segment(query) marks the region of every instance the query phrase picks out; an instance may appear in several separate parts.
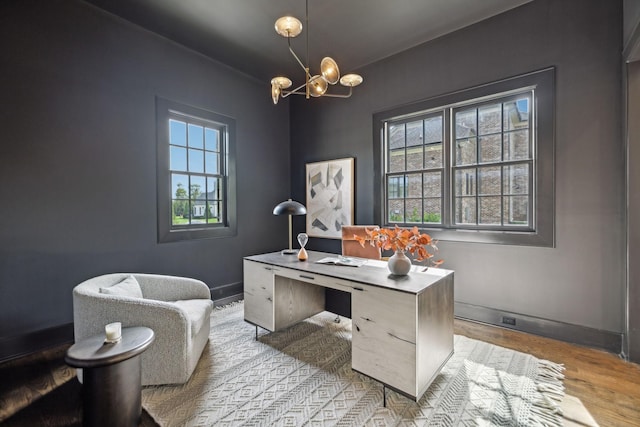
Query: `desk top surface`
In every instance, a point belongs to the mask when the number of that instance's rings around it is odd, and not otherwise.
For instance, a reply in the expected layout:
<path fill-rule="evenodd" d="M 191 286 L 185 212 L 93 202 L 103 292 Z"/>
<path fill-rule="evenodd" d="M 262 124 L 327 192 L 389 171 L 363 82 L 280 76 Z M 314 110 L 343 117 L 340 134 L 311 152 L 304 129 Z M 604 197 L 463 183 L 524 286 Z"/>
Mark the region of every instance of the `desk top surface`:
<path fill-rule="evenodd" d="M 446 276 L 453 275 L 453 271 L 439 268 L 430 267 L 425 270 L 425 266 L 414 265 L 407 276 L 396 276 L 389 273 L 386 261 L 368 259 L 364 265 L 358 267 L 341 265 L 325 264 L 320 264 L 316 261 L 326 257 L 338 257 L 338 254 L 312 251 L 308 251 L 309 257 L 307 261 L 299 261 L 296 255 L 284 255 L 279 252 L 269 253 L 245 257 L 248 260 L 296 270 L 338 278 L 360 283 L 416 294 L 420 293 L 433 284 L 438 282 Z"/>

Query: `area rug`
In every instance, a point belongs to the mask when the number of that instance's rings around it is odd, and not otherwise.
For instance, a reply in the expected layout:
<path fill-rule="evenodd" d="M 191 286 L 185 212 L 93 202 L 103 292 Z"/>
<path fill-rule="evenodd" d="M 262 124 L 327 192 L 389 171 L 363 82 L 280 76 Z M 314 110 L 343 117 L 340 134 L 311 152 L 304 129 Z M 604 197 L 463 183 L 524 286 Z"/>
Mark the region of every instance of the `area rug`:
<path fill-rule="evenodd" d="M 0 364 L 0 424 L 13 415 L 75 378 L 76 371 L 64 363 L 64 355 L 70 344 L 66 344 L 35 353 Z"/>
<path fill-rule="evenodd" d="M 210 340 L 191 379 L 184 385 L 144 387 L 142 395 L 143 407 L 160 426 L 470 426 L 561 426 L 562 418 L 559 407 L 563 396 L 563 366 L 528 355 L 461 336 L 454 336 L 454 354 L 418 403 L 386 389 L 386 407 L 383 407 L 383 388 L 380 383 L 351 370 L 351 320 L 343 318 L 339 323 L 334 322 L 335 315 L 324 312 L 281 332 L 270 333 L 260 330 L 259 340 L 255 340 L 255 327 L 243 321 L 243 303 L 235 303 L 212 313 Z"/>

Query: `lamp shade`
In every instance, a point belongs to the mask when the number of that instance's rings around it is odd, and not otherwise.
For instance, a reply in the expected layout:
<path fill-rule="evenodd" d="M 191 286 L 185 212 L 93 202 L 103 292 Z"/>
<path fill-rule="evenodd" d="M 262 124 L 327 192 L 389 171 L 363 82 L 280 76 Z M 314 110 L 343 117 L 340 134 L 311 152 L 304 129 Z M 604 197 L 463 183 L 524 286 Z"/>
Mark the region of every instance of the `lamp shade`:
<path fill-rule="evenodd" d="M 280 203 L 274 208 L 273 213 L 275 215 L 303 215 L 307 213 L 305 206 L 298 202 L 291 199 Z"/>
<path fill-rule="evenodd" d="M 301 21 L 294 17 L 290 16 L 284 16 L 275 21 L 275 29 L 278 34 L 284 37 L 295 37 L 299 35 L 302 31 L 303 27 Z"/>
<path fill-rule="evenodd" d="M 335 84 L 339 81 L 340 77 L 339 67 L 335 61 L 330 57 L 324 57 L 321 62 L 321 71 L 322 75 L 326 81 L 330 84 Z"/>
<path fill-rule="evenodd" d="M 272 99 L 274 104 L 277 104 L 281 91 L 280 87 L 275 84 L 272 83 L 272 92 L 271 90 L 272 95 Z"/>
<path fill-rule="evenodd" d="M 318 75 L 314 75 L 314 76 L 310 78 L 308 83 L 310 91 L 310 95 L 314 97 L 320 97 L 326 93 L 328 87 L 328 83 L 322 76 Z"/>
<path fill-rule="evenodd" d="M 344 86 L 353 87 L 357 86 L 363 82 L 363 77 L 357 74 L 348 74 L 343 76 L 340 80 L 340 84 Z"/>

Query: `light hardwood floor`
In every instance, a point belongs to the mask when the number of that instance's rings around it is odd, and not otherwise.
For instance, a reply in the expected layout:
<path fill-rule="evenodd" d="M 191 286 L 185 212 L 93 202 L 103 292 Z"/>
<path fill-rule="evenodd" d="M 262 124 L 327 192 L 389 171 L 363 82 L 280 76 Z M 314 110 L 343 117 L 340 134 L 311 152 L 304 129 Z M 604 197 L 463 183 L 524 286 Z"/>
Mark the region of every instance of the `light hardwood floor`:
<path fill-rule="evenodd" d="M 454 326 L 454 333 L 533 355 L 540 358 L 565 365 L 565 386 L 567 394 L 578 397 L 601 427 L 640 426 L 640 365 L 624 361 L 617 355 L 597 350 L 507 329 L 456 319 Z"/>

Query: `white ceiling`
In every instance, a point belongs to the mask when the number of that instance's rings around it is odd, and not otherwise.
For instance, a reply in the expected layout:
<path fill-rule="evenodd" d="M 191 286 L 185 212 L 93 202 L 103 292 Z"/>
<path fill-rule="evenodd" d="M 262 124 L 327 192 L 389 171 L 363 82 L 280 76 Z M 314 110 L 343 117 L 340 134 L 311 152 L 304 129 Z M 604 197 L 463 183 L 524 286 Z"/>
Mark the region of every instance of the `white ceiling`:
<path fill-rule="evenodd" d="M 292 41 L 293 50 L 306 62 L 306 36 L 308 32 L 311 72 L 317 71 L 321 57 L 331 56 L 337 61 L 343 74 L 461 28 L 519 6 L 533 0 L 309 0 L 309 25 L 303 29 L 303 33 Z M 288 51 L 286 39 L 274 32 L 274 21 L 285 14 L 295 16 L 305 24 L 305 0 L 84 0 L 105 10 L 255 77 L 266 80 L 276 75 L 290 75 L 295 81 L 301 70 Z"/>

